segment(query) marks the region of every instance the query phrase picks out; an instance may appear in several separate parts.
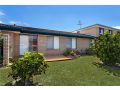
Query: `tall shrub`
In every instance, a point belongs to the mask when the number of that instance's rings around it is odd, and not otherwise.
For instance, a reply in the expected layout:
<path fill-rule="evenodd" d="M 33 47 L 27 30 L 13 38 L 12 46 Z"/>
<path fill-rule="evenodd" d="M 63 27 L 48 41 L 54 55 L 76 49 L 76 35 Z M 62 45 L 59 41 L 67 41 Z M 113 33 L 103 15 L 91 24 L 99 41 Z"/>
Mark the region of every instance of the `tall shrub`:
<path fill-rule="evenodd" d="M 120 63 L 120 34 L 118 33 L 114 35 L 110 35 L 108 32 L 106 33 L 103 35 L 102 35 L 95 39 L 94 46 L 93 47 L 94 51 L 96 54 L 99 59 L 100 57 L 100 59 L 104 64 L 111 65 L 115 65 L 116 63 Z"/>
<path fill-rule="evenodd" d="M 47 66 L 46 61 L 45 63 L 44 58 L 42 54 L 40 53 L 36 53 L 26 52 L 23 57 L 18 59 L 18 60 L 13 61 L 13 64 L 11 65 L 12 73 L 11 71 L 10 76 L 12 76 L 12 78 L 16 80 L 20 80 L 21 81 L 23 85 L 28 85 L 28 83 L 32 80 L 34 75 L 39 75 L 43 73 L 41 72 L 45 73 Z"/>

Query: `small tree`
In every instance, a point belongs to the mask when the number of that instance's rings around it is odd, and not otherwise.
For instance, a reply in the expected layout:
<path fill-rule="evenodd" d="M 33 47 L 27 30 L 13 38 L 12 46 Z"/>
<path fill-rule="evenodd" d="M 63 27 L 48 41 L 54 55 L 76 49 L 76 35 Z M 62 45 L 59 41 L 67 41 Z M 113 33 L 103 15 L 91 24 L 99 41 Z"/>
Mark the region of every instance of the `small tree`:
<path fill-rule="evenodd" d="M 93 47 L 94 51 L 96 54 L 99 59 L 100 57 L 100 59 L 104 64 L 111 65 L 115 65 L 116 63 L 120 63 L 120 34 L 118 33 L 114 35 L 110 35 L 108 32 L 106 33 L 103 35 L 102 35 L 95 39 L 95 42 Z"/>
<path fill-rule="evenodd" d="M 13 79 L 17 80 L 19 79 L 22 83 L 24 85 L 28 85 L 28 84 L 32 79 L 33 81 L 33 76 L 36 75 L 42 74 L 42 72 L 45 73 L 47 66 L 48 66 L 44 60 L 43 54 L 39 53 L 34 53 L 26 52 L 23 57 L 18 59 L 19 60 L 14 60 L 12 65 L 11 66 L 12 72 L 10 73 L 10 77 L 11 75 Z"/>

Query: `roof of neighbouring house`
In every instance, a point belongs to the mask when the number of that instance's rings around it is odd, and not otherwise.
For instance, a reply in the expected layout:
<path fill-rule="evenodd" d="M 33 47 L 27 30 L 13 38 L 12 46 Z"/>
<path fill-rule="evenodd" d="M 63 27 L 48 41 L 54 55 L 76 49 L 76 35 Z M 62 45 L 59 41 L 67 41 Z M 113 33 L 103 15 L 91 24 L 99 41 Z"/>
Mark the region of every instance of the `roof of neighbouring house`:
<path fill-rule="evenodd" d="M 22 26 L 12 25 L 4 24 L 0 24 L 0 30 L 16 31 L 22 33 L 38 34 L 52 35 L 61 36 L 75 37 L 84 38 L 91 38 L 91 39 L 95 38 L 95 36 L 83 34 L 79 34 L 75 33 L 62 31 L 53 30 L 38 28 L 28 27 Z"/>
<path fill-rule="evenodd" d="M 90 28 L 98 26 L 98 27 L 109 28 L 111 30 L 120 30 L 120 29 L 115 28 L 108 26 L 100 24 L 95 24 L 93 25 L 92 25 L 82 28 L 78 30 L 74 30 L 77 31 L 84 30 Z"/>

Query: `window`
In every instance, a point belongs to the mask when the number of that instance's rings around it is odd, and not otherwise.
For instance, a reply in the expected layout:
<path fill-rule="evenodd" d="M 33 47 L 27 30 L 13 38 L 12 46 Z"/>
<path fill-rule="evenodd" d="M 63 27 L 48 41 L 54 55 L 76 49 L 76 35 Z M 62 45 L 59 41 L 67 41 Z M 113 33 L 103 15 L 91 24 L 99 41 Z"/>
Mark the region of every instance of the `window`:
<path fill-rule="evenodd" d="M 54 49 L 59 49 L 59 36 L 54 36 Z"/>
<path fill-rule="evenodd" d="M 112 30 L 109 30 L 109 34 L 112 34 Z"/>
<path fill-rule="evenodd" d="M 66 41 L 67 48 L 70 48 L 71 50 L 72 46 L 72 38 L 68 38 L 67 43 Z"/>
<path fill-rule="evenodd" d="M 59 36 L 48 36 L 47 39 L 47 49 L 59 49 Z"/>
<path fill-rule="evenodd" d="M 76 38 L 72 38 L 72 49 L 76 49 Z"/>
<path fill-rule="evenodd" d="M 36 35 L 32 35 L 30 36 L 29 37 L 29 50 L 32 52 L 36 52 L 37 51 L 37 47 L 38 43 L 37 45 L 38 37 Z"/>
<path fill-rule="evenodd" d="M 99 28 L 99 34 L 102 35 L 104 34 L 104 28 Z"/>
<path fill-rule="evenodd" d="M 54 37 L 52 36 L 48 36 L 47 39 L 47 49 L 54 49 Z"/>

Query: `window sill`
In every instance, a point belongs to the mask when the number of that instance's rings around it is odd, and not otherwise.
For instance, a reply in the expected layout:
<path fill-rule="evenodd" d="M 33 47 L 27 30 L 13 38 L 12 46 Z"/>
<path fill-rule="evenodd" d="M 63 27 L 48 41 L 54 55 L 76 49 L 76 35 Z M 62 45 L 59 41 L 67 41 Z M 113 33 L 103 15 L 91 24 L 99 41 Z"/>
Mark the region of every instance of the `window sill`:
<path fill-rule="evenodd" d="M 58 49 L 46 49 L 49 50 L 60 50 Z"/>

